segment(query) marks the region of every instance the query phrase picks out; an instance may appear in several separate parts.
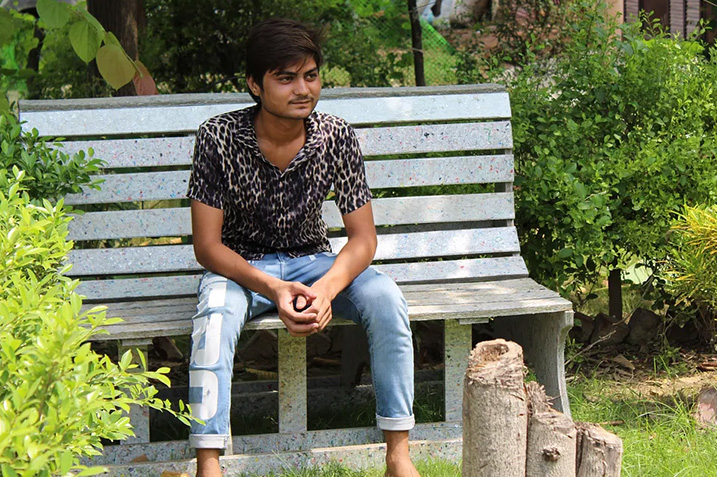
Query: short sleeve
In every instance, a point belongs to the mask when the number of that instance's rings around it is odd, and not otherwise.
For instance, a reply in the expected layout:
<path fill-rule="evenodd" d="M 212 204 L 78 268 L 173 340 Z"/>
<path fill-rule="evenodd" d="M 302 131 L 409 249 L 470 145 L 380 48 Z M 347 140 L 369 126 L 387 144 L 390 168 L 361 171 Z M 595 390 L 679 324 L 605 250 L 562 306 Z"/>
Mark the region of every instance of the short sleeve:
<path fill-rule="evenodd" d="M 352 127 L 345 123 L 338 129 L 339 139 L 335 142 L 338 146 L 336 171 L 334 181 L 335 200 L 341 214 L 345 215 L 361 207 L 370 201 L 372 197 L 370 189 L 367 182 L 364 163 L 358 140 Z"/>
<path fill-rule="evenodd" d="M 215 140 L 208 130 L 207 126 L 203 123 L 197 133 L 187 195 L 186 196 L 218 209 L 223 209 L 223 190 L 225 183 L 223 175 L 221 160 Z"/>

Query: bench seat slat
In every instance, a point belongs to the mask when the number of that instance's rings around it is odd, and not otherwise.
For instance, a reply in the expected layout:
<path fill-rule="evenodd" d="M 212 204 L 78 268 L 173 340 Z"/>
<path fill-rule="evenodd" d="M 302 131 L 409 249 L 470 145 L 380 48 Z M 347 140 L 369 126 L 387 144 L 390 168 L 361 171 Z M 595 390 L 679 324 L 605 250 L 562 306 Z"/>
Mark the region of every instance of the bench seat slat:
<path fill-rule="evenodd" d="M 376 225 L 424 224 L 429 223 L 480 221 L 493 220 L 506 220 L 514 218 L 513 193 L 496 193 L 449 196 L 427 196 L 396 198 L 383 198 L 373 199 L 372 206 Z M 192 234 L 190 208 L 169 208 L 102 212 L 92 212 L 76 216 L 71 223 L 68 238 L 72 240 L 90 240 L 147 237 L 174 237 Z M 323 216 L 329 228 L 342 228 L 343 224 L 340 213 L 333 201 L 326 201 L 323 208 Z"/>
<path fill-rule="evenodd" d="M 254 103 L 247 94 L 226 95 L 227 103 L 182 105 L 182 98 L 177 98 L 178 104 L 159 107 L 123 107 L 122 103 L 113 99 L 90 102 L 92 109 L 80 109 L 84 103 L 66 100 L 64 110 L 33 110 L 34 103 L 40 106 L 40 102 L 23 101 L 21 107 L 21 120 L 26 121 L 25 129 L 37 128 L 41 135 L 58 137 L 160 134 L 195 131 L 204 120 L 218 114 L 246 107 Z M 331 91 L 323 92 L 317 109 L 343 118 L 353 124 L 372 124 L 447 120 L 509 118 L 511 115 L 508 94 L 504 92 L 477 94 L 453 94 L 431 95 L 395 98 L 331 98 Z M 70 109 L 76 103 L 78 109 Z"/>
<path fill-rule="evenodd" d="M 529 279 L 516 279 L 496 282 L 487 282 L 470 284 L 473 290 L 467 290 L 464 284 L 455 284 L 455 291 L 444 286 L 441 292 L 431 292 L 423 288 L 410 285 L 401 287 L 407 300 L 410 320 L 415 321 L 434 319 L 443 319 L 447 316 L 456 319 L 485 321 L 485 319 L 497 316 L 506 316 L 519 310 L 529 309 L 535 313 L 543 313 L 569 310 L 570 304 L 556 293 L 546 288 L 537 285 Z M 110 304 L 107 316 L 120 316 L 127 321 L 108 327 L 114 339 L 139 338 L 149 336 L 163 336 L 185 335 L 191 333 L 191 319 L 196 309 L 196 298 L 188 298 L 179 300 L 164 300 L 121 303 Z M 269 313 L 247 322 L 246 329 L 272 329 L 283 328 L 283 324 L 275 313 Z M 332 321 L 333 325 L 347 324 L 351 322 L 337 318 Z M 93 339 L 110 339 L 105 334 Z"/>
<path fill-rule="evenodd" d="M 382 264 L 373 266 L 391 277 L 399 283 L 434 282 L 426 286 L 433 289 L 439 289 L 440 285 L 435 282 L 462 280 L 489 280 L 498 277 L 516 277 L 527 276 L 527 270 L 522 258 L 518 256 L 479 259 L 447 260 L 433 262 Z M 179 275 L 181 276 L 135 278 L 102 280 L 90 280 L 82 282 L 78 285 L 77 292 L 92 301 L 111 301 L 121 299 L 141 299 L 162 296 L 168 297 L 195 296 L 201 275 Z"/>
<path fill-rule="evenodd" d="M 406 233 L 379 236 L 375 260 L 422 258 L 448 256 L 499 253 L 517 253 L 519 249 L 518 237 L 514 226 L 488 229 L 476 229 Z M 159 246 L 134 248 L 117 248 L 72 250 L 69 254 L 69 262 L 74 265 L 68 274 L 72 276 L 111 275 L 192 271 L 201 269 L 195 260 L 192 245 Z M 346 243 L 346 237 L 331 239 L 332 249 L 338 251 Z"/>
<path fill-rule="evenodd" d="M 427 287 L 415 287 L 411 285 L 400 286 L 410 309 L 417 307 L 443 307 L 448 315 L 455 306 L 475 304 L 479 302 L 487 305 L 508 302 L 514 303 L 520 301 L 545 299 L 558 297 L 558 293 L 524 279 L 504 280 L 498 283 L 492 282 L 476 283 L 471 286 L 467 287 L 462 284 L 445 284 L 438 289 L 434 290 Z M 196 296 L 182 298 L 121 302 L 109 305 L 109 316 L 118 316 L 134 323 L 171 321 L 176 317 L 182 315 L 189 317 L 195 312 L 197 304 Z M 190 310 L 189 315 L 185 310 Z"/>
<path fill-rule="evenodd" d="M 491 155 L 489 156 L 469 156 L 438 158 L 429 158 L 418 160 L 400 160 L 366 161 L 367 181 L 373 189 L 438 185 L 477 184 L 512 182 L 514 175 L 512 155 Z M 126 174 L 102 174 L 95 177 L 105 181 L 100 185 L 101 190 L 87 190 L 80 194 L 71 194 L 66 197 L 65 202 L 71 205 L 115 203 L 155 200 L 185 199 L 190 171 L 178 171 L 150 172 Z"/>

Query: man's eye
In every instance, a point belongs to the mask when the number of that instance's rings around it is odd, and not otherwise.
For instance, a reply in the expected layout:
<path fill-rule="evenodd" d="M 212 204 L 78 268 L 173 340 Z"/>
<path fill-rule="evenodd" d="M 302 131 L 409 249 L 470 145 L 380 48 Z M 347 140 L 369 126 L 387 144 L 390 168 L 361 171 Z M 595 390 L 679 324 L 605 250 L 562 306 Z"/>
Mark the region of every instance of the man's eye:
<path fill-rule="evenodd" d="M 310 73 L 306 75 L 306 78 L 309 80 L 314 80 L 318 78 L 318 74 L 316 73 Z"/>
<path fill-rule="evenodd" d="M 279 81 L 283 83 L 287 83 L 291 81 L 291 77 L 279 77 Z"/>

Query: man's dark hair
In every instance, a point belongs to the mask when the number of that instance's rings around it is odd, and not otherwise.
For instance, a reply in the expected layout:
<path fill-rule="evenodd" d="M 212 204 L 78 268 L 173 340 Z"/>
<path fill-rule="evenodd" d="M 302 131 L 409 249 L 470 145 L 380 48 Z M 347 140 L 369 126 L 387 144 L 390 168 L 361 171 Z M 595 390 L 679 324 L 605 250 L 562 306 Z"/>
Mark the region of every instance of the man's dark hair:
<path fill-rule="evenodd" d="M 259 23 L 250 32 L 246 48 L 246 76 L 251 78 L 263 89 L 263 76 L 268 72 L 276 71 L 308 58 L 313 58 L 318 68 L 322 65 L 323 57 L 320 46 L 321 36 L 321 31 L 307 26 L 299 22 L 290 19 L 274 18 Z M 259 102 L 259 98 L 249 91 L 254 101 Z"/>

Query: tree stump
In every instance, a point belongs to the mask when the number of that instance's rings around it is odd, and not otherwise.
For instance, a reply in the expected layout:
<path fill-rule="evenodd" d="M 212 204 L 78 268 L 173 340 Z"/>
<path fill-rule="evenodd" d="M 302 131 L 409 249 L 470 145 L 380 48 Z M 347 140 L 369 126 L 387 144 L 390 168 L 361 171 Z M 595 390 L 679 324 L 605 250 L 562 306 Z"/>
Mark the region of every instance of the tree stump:
<path fill-rule="evenodd" d="M 463 418 L 463 477 L 494 476 L 525 476 L 526 466 L 527 403 L 523 382 L 523 356 L 521 347 L 514 343 L 500 339 L 479 343 L 471 353 L 464 383 Z"/>
<path fill-rule="evenodd" d="M 523 383 L 523 362 L 522 349 L 518 344 L 500 339 L 478 343 L 471 354 L 464 382 L 463 403 L 463 477 L 620 477 L 623 444 L 620 438 L 593 424 L 575 423 L 567 416 L 553 409 L 543 387 L 537 382 Z"/>
<path fill-rule="evenodd" d="M 577 477 L 620 477 L 621 463 L 623 449 L 621 439 L 597 425 L 588 423 L 575 423 L 578 430 L 577 449 Z"/>
<path fill-rule="evenodd" d="M 577 433 L 575 425 L 571 419 L 563 414 L 551 408 L 543 388 L 536 382 L 530 382 L 525 385 L 528 399 L 529 418 L 528 423 L 526 476 L 555 477 L 574 477 L 576 473 L 576 447 Z"/>

